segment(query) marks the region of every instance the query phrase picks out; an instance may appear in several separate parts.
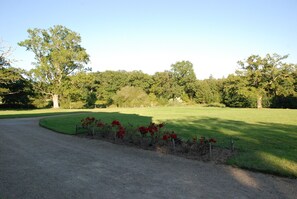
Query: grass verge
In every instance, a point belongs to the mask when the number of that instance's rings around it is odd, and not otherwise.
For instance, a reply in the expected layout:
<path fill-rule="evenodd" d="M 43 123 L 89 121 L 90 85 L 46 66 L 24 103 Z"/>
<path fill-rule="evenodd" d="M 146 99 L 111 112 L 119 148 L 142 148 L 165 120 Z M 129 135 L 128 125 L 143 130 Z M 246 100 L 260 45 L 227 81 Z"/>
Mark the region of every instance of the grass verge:
<path fill-rule="evenodd" d="M 15 118 L 20 118 L 35 117 L 52 116 L 57 115 L 61 115 L 75 113 L 86 112 L 90 112 L 90 110 L 86 109 L 45 109 L 33 109 L 31 110 L 0 110 L 0 119 Z"/>

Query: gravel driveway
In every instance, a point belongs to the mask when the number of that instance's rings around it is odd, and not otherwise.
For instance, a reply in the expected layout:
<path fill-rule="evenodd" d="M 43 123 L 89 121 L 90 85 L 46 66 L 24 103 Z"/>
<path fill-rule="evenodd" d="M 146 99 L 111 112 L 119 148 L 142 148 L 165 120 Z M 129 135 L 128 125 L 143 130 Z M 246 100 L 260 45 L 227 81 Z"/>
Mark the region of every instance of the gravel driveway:
<path fill-rule="evenodd" d="M 25 119 L 0 119 L 0 198 L 6 199 L 21 198 L 53 198 L 57 199 L 62 198 L 139 198 L 143 199 L 148 198 L 225 198 L 297 198 L 297 180 L 277 177 L 238 169 L 227 166 L 201 162 L 139 149 L 123 146 L 101 141 L 60 134 L 51 131 L 38 126 L 38 118 L 27 118 Z"/>

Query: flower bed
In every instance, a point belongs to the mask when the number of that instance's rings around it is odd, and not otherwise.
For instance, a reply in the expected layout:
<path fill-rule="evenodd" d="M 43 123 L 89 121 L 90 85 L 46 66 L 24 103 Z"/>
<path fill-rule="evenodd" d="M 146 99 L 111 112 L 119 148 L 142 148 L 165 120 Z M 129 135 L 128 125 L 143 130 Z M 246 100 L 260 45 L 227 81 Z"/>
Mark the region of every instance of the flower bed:
<path fill-rule="evenodd" d="M 152 150 L 162 153 L 166 153 L 173 154 L 193 159 L 206 160 L 212 160 L 216 162 L 224 162 L 233 154 L 233 150 L 223 149 L 215 146 L 217 140 L 213 138 L 200 137 L 200 138 L 195 137 L 190 140 L 184 140 L 180 138 L 178 134 L 171 130 L 166 129 L 164 123 L 157 124 L 155 123 L 151 123 L 146 126 L 133 127 L 133 125 L 123 126 L 119 120 L 115 120 L 110 123 L 105 123 L 92 117 L 88 117 L 81 120 L 81 128 L 84 129 L 84 136 L 97 139 L 102 139 L 113 142 L 113 143 L 122 144 L 138 147 L 143 149 Z"/>

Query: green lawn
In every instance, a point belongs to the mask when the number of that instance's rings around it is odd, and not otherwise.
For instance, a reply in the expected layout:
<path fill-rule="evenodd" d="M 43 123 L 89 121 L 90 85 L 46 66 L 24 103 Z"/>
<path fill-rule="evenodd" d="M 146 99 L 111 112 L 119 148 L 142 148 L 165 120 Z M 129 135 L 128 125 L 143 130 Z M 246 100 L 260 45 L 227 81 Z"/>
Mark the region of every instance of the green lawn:
<path fill-rule="evenodd" d="M 0 119 L 9 118 L 16 118 L 35 117 L 39 117 L 48 116 L 61 115 L 73 113 L 88 112 L 90 111 L 86 109 L 83 110 L 79 109 L 34 109 L 32 110 L 0 110 Z"/>
<path fill-rule="evenodd" d="M 166 128 L 173 130 L 185 139 L 190 138 L 196 135 L 198 136 L 216 137 L 218 141 L 217 145 L 224 147 L 229 146 L 229 141 L 231 137 L 236 139 L 235 146 L 240 152 L 239 154 L 228 161 L 229 164 L 244 168 L 285 176 L 293 177 L 297 178 L 297 110 L 281 109 L 261 109 L 263 110 L 249 109 L 217 108 L 210 108 L 195 106 L 190 106 L 186 107 L 167 107 L 149 108 L 103 109 L 92 110 L 93 112 L 41 119 L 40 124 L 46 127 L 62 133 L 73 134 L 75 131 L 75 124 L 79 123 L 82 118 L 89 116 L 93 116 L 106 122 L 110 122 L 115 119 L 119 120 L 124 124 L 132 123 L 135 126 L 148 124 L 150 122 L 163 122 L 167 123 Z"/>

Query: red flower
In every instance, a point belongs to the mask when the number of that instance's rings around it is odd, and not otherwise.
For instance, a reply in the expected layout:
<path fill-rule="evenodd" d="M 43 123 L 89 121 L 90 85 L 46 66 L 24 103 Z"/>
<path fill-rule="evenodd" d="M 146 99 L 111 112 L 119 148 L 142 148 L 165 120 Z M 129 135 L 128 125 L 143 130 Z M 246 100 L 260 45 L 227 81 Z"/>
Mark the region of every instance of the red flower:
<path fill-rule="evenodd" d="M 154 133 L 158 131 L 157 127 L 153 126 L 151 126 L 147 128 L 151 135 L 152 136 L 154 136 Z"/>
<path fill-rule="evenodd" d="M 97 124 L 97 127 L 104 127 L 105 125 L 105 124 L 101 122 L 97 122 L 96 126 Z"/>
<path fill-rule="evenodd" d="M 120 126 L 121 125 L 119 121 L 118 120 L 114 120 L 113 122 L 112 120 L 112 126 Z"/>
<path fill-rule="evenodd" d="M 149 130 L 147 130 L 149 129 L 143 126 L 142 126 L 138 128 L 138 130 L 141 134 L 145 134 L 148 133 Z"/>
<path fill-rule="evenodd" d="M 117 137 L 123 139 L 125 134 L 125 128 L 123 126 L 119 126 L 119 128 L 117 132 Z"/>
<path fill-rule="evenodd" d="M 158 128 L 155 123 L 151 123 L 148 127 L 150 133 L 153 133 L 158 131 Z"/>
<path fill-rule="evenodd" d="M 211 138 L 208 140 L 211 144 L 212 141 L 212 143 L 216 143 L 216 140 L 213 138 Z"/>
<path fill-rule="evenodd" d="M 86 120 L 93 121 L 96 119 L 93 117 L 87 117 Z"/>
<path fill-rule="evenodd" d="M 83 127 L 87 127 L 93 123 L 94 121 L 95 123 L 95 118 L 93 117 L 86 117 L 86 118 L 81 120 L 81 124 Z"/>
<path fill-rule="evenodd" d="M 171 133 L 173 134 L 170 134 L 170 137 L 173 139 L 177 139 L 177 135 L 175 133 Z"/>
<path fill-rule="evenodd" d="M 162 139 L 166 141 L 170 138 L 169 137 L 166 133 L 165 135 L 163 135 Z"/>

